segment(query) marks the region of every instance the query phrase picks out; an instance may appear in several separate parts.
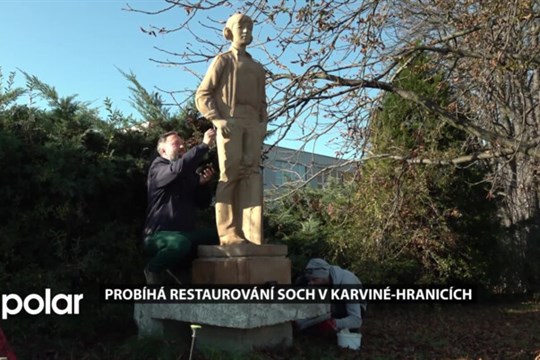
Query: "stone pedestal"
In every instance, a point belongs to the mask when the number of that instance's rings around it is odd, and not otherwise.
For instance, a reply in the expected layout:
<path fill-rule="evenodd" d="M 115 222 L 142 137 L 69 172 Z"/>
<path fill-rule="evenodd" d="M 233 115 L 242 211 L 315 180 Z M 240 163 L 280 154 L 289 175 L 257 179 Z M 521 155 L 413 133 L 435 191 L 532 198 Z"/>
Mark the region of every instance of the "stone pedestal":
<path fill-rule="evenodd" d="M 168 319 L 190 324 L 199 324 L 203 327 L 197 331 L 196 346 L 231 351 L 248 351 L 255 347 L 288 346 L 292 345 L 292 330 L 291 321 L 318 316 L 329 312 L 329 304 L 304 304 L 256 303 L 240 304 L 233 303 L 229 304 L 135 304 L 135 319 L 139 327 L 139 334 L 162 334 Z M 192 269 L 192 281 L 194 285 L 261 285 L 273 282 L 282 285 L 291 283 L 291 264 L 287 256 L 287 247 L 283 245 L 230 245 L 228 246 L 198 246 L 199 258 L 194 261 Z"/>
<path fill-rule="evenodd" d="M 330 312 L 329 304 L 193 304 L 145 304 L 135 303 L 134 317 L 139 329 L 139 336 L 152 335 L 163 335 L 165 331 L 173 331 L 172 326 L 176 322 L 179 327 L 183 324 L 198 324 L 202 326 L 197 332 L 196 346 L 200 348 L 209 348 L 236 352 L 248 351 L 257 347 L 288 346 L 292 345 L 292 337 L 291 320 L 315 317 Z"/>
<path fill-rule="evenodd" d="M 226 246 L 199 246 L 197 259 L 193 262 L 192 271 L 192 284 L 235 284 L 261 285 L 272 282 L 282 285 L 291 283 L 291 261 L 286 257 L 288 248 L 284 245 L 230 245 Z"/>
<path fill-rule="evenodd" d="M 286 257 L 288 248 L 284 245 L 243 245 L 211 246 L 198 246 L 198 259 L 194 261 L 192 268 L 192 284 L 217 284 L 221 285 L 236 284 L 261 285 L 270 283 L 281 284 L 291 284 L 291 261 Z M 206 327 L 201 333 L 199 346 L 214 346 L 225 349 L 247 350 L 253 347 L 282 345 L 287 346 L 292 345 L 292 338 L 291 315 L 285 316 L 280 319 L 277 313 L 286 314 L 291 307 L 282 305 L 278 308 L 265 306 L 260 304 L 245 304 L 242 310 L 224 304 L 222 309 L 214 308 L 210 312 L 226 311 L 229 317 L 223 326 Z M 243 319 L 240 323 L 234 324 L 234 320 Z M 253 324 L 255 318 L 259 319 L 259 323 Z"/>

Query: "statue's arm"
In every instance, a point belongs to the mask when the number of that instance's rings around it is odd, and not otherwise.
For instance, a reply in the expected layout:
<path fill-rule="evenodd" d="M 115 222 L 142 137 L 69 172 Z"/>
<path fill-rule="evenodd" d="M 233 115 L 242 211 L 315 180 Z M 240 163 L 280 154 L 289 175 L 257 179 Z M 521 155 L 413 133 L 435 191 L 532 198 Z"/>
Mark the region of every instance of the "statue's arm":
<path fill-rule="evenodd" d="M 263 69 L 261 65 L 262 79 L 261 83 L 262 88 L 261 90 L 262 98 L 260 121 L 266 124 L 268 120 L 267 107 L 266 91 L 265 74 L 264 67 Z"/>
<path fill-rule="evenodd" d="M 215 97 L 216 90 L 223 72 L 224 66 L 224 61 L 223 57 L 218 55 L 212 62 L 196 92 L 196 99 L 195 97 L 196 106 L 203 116 L 209 120 L 219 119 L 223 119 L 217 108 Z"/>

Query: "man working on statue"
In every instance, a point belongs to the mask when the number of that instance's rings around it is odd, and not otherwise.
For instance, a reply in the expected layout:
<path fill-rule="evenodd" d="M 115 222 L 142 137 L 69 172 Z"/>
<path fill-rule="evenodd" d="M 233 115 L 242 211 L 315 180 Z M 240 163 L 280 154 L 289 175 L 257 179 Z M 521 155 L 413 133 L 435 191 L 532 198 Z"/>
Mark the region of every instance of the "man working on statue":
<path fill-rule="evenodd" d="M 228 245 L 249 242 L 262 245 L 262 216 L 263 194 L 260 161 L 262 145 L 266 131 L 267 121 L 265 85 L 265 72 L 261 64 L 255 61 L 246 51 L 247 45 L 251 43 L 253 22 L 247 15 L 235 14 L 229 18 L 223 31 L 224 37 L 232 43 L 230 50 L 215 57 L 196 93 L 196 106 L 203 116 L 212 121 L 217 130 L 216 138 L 220 171 L 220 176 L 216 194 L 216 221 L 221 245 Z"/>
<path fill-rule="evenodd" d="M 346 329 L 353 331 L 358 331 L 362 324 L 362 314 L 366 309 L 366 304 L 357 302 L 333 302 L 330 307 L 331 312 L 327 314 L 313 318 L 300 320 L 296 321 L 295 325 L 300 330 L 305 330 L 322 335 L 328 335 L 335 334 L 339 331 Z M 315 258 L 308 261 L 303 278 L 299 283 L 318 286 L 337 286 L 346 285 L 361 286 L 361 282 L 355 274 L 338 266 L 329 264 L 324 260 L 319 258 Z"/>
<path fill-rule="evenodd" d="M 147 215 L 144 232 L 144 248 L 152 256 L 144 272 L 148 284 L 158 284 L 163 282 L 166 274 L 170 275 L 177 283 L 181 283 L 170 270 L 177 267 L 189 265 L 198 245 L 218 245 L 218 238 L 215 229 L 195 229 L 196 207 L 204 207 L 209 205 L 211 200 L 211 193 L 208 184 L 215 171 L 210 167 L 205 168 L 197 175 L 196 169 L 214 141 L 215 137 L 215 130 L 211 129 L 205 132 L 202 143 L 187 151 L 183 139 L 174 131 L 163 134 L 158 140 L 157 149 L 159 155 L 152 163 L 149 169 L 147 181 L 148 193 L 148 202 Z"/>

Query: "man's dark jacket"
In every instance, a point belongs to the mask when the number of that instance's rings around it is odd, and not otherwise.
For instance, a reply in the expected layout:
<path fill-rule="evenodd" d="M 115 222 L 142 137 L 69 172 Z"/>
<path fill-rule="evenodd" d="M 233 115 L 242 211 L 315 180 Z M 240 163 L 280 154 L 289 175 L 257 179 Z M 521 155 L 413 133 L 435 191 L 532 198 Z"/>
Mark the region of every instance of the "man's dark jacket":
<path fill-rule="evenodd" d="M 148 236 L 156 231 L 191 231 L 195 229 L 196 207 L 203 207 L 208 206 L 211 200 L 211 194 L 208 186 L 200 186 L 199 181 L 199 175 L 194 172 L 209 149 L 206 144 L 202 143 L 190 149 L 180 158 L 174 161 L 170 161 L 160 156 L 153 161 L 150 167 L 147 180 L 148 194 L 148 201 L 147 216 L 144 231 L 144 236 Z"/>

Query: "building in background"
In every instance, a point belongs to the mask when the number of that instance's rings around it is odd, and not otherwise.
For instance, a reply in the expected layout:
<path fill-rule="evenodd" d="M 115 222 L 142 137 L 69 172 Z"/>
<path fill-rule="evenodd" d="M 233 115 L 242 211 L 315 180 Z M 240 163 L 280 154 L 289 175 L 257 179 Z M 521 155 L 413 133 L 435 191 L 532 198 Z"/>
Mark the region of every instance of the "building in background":
<path fill-rule="evenodd" d="M 307 182 L 308 185 L 314 187 L 322 187 L 332 178 L 342 181 L 354 175 L 354 166 L 349 162 L 332 157 L 308 152 L 300 150 L 289 149 L 284 147 L 264 145 L 265 159 L 263 163 L 264 168 L 263 173 L 263 182 L 265 192 L 278 190 L 284 188 L 292 188 L 302 186 Z"/>

